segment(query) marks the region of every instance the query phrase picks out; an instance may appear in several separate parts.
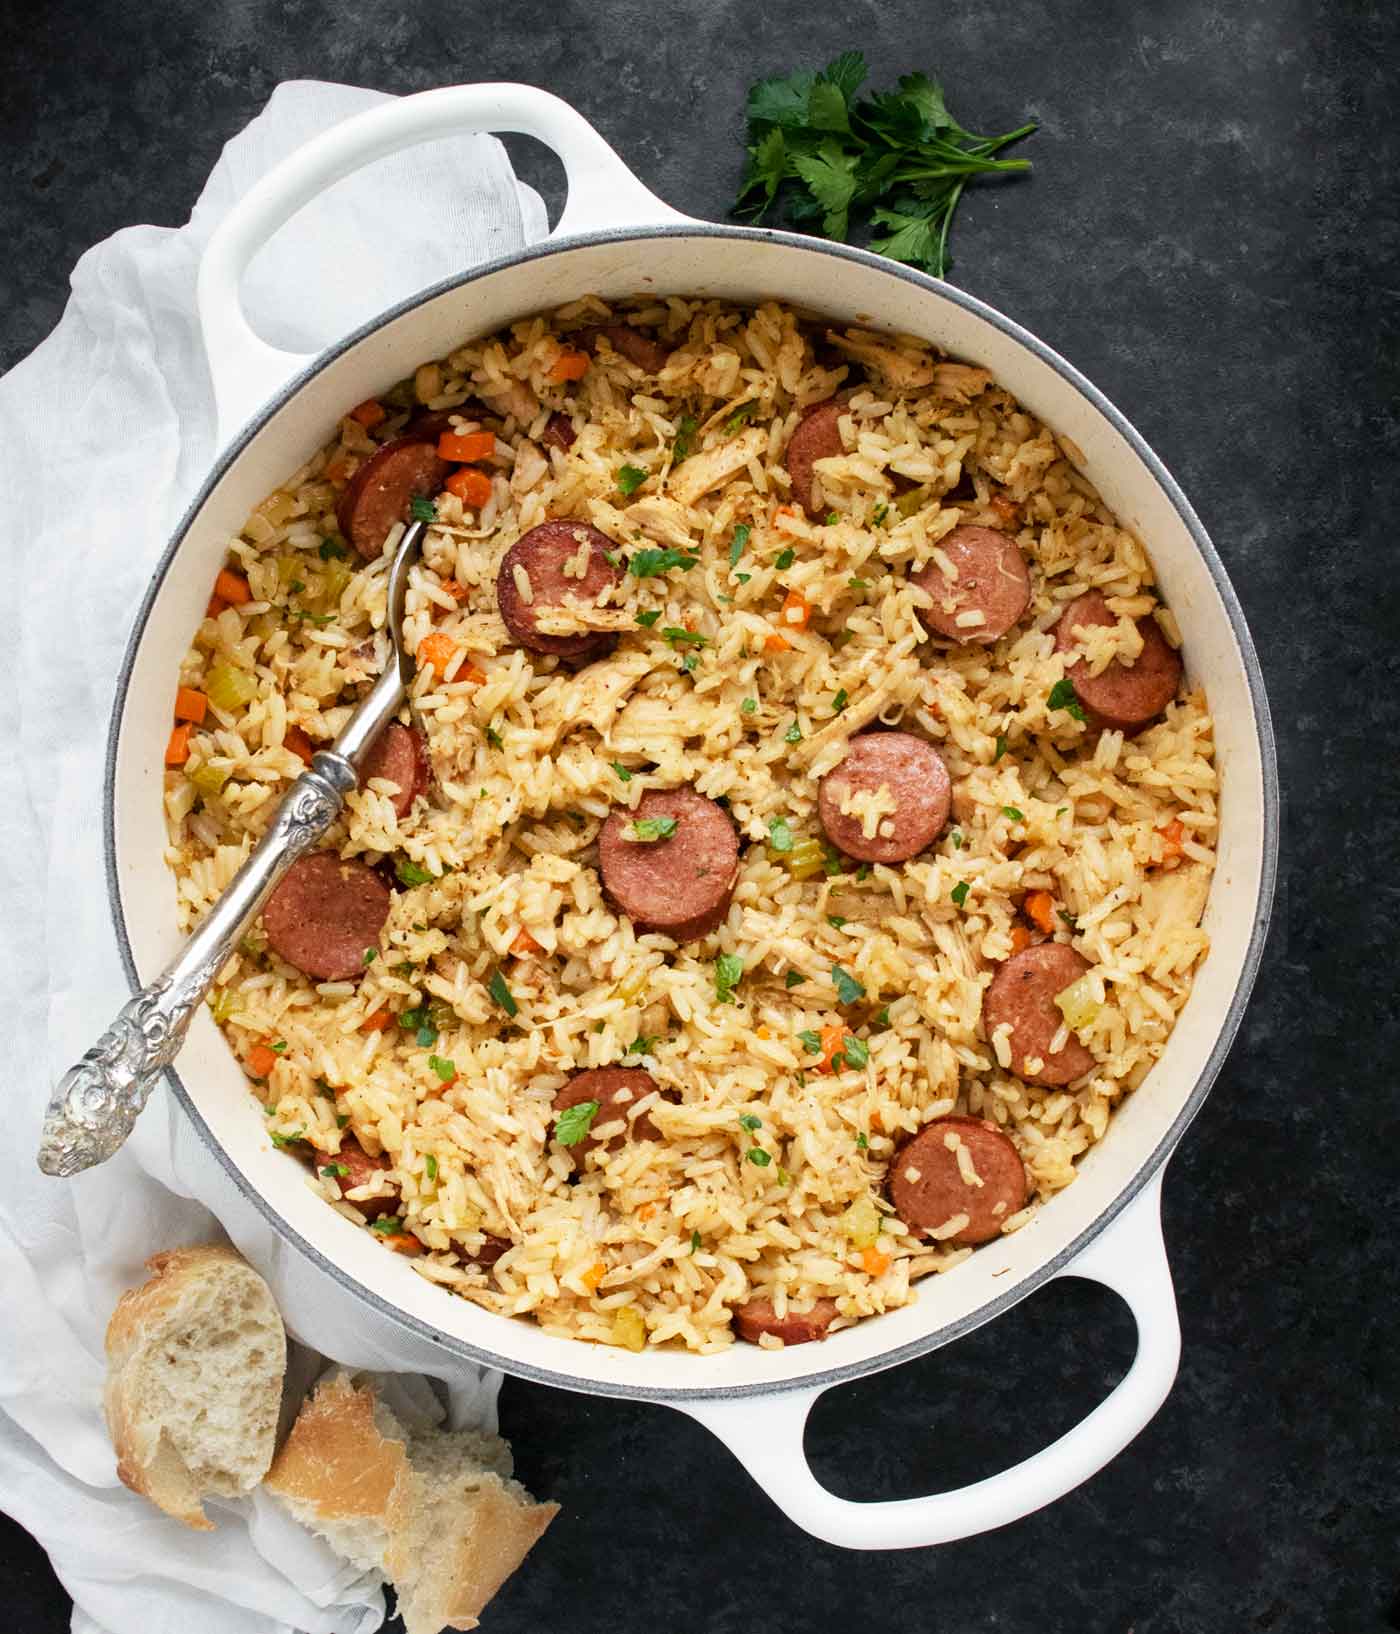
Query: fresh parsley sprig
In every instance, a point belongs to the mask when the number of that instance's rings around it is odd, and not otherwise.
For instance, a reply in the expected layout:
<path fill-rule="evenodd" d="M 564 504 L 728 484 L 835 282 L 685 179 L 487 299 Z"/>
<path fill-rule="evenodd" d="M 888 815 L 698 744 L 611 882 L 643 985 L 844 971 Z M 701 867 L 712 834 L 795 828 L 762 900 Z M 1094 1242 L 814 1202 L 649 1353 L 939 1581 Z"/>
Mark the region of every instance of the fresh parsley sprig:
<path fill-rule="evenodd" d="M 865 59 L 859 51 L 847 51 L 820 70 L 762 80 L 751 87 L 748 99 L 748 165 L 733 210 L 758 221 L 776 204 L 791 226 L 843 241 L 851 235 L 852 215 L 867 218 L 873 231 L 869 249 L 942 277 L 949 270 L 948 239 L 951 220 L 967 183 L 979 176 L 1029 171 L 1028 161 L 995 158 L 996 153 L 1037 129 L 1034 121 L 995 137 L 969 133 L 948 113 L 941 86 L 920 72 L 901 77 L 897 90 L 855 98 L 867 75 Z"/>

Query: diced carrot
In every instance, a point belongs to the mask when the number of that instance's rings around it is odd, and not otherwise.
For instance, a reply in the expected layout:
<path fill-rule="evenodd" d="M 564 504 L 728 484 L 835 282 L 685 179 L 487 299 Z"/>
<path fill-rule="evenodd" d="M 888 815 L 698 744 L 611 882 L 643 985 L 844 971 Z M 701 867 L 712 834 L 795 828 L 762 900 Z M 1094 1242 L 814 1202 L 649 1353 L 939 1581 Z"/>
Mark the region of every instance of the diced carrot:
<path fill-rule="evenodd" d="M 861 1250 L 861 1267 L 869 1276 L 880 1277 L 889 1270 L 893 1262 L 891 1256 L 872 1246 Z"/>
<path fill-rule="evenodd" d="M 440 458 L 461 463 L 483 460 L 490 457 L 495 451 L 495 435 L 488 431 L 467 433 L 442 433 L 438 438 L 437 451 Z"/>
<path fill-rule="evenodd" d="M 1008 524 L 1019 520 L 1020 514 L 1020 507 L 1013 501 L 1002 494 L 996 494 L 989 501 L 991 507 L 997 515 L 999 519 Z"/>
<path fill-rule="evenodd" d="M 648 1221 L 654 1217 L 659 1210 L 661 1204 L 654 1202 L 649 1202 L 640 1206 L 637 1211 L 637 1218 L 642 1221 Z"/>
<path fill-rule="evenodd" d="M 1157 831 L 1163 840 L 1163 862 L 1175 860 L 1184 855 L 1184 844 L 1185 832 L 1184 825 L 1180 819 L 1175 819 Z"/>
<path fill-rule="evenodd" d="M 459 649 L 451 639 L 441 632 L 434 631 L 422 639 L 418 647 L 417 656 L 420 668 L 432 667 L 437 670 L 440 677 L 445 675 Z"/>
<path fill-rule="evenodd" d="M 772 652 L 780 652 L 790 650 L 791 645 L 781 633 L 775 632 L 766 636 L 763 643 L 765 651 Z"/>
<path fill-rule="evenodd" d="M 800 507 L 794 504 L 787 504 L 778 506 L 774 514 L 775 518 L 789 516 L 795 517 L 801 514 Z"/>
<path fill-rule="evenodd" d="M 380 1239 L 385 1246 L 394 1252 L 413 1258 L 422 1252 L 422 1244 L 414 1234 L 404 1233 L 383 1234 Z"/>
<path fill-rule="evenodd" d="M 467 588 L 454 579 L 448 579 L 441 582 L 441 589 L 459 603 L 463 602 L 468 599 L 470 592 Z"/>
<path fill-rule="evenodd" d="M 771 1037 L 770 1030 L 765 1026 L 756 1027 L 756 1036 L 761 1039 L 767 1040 Z"/>
<path fill-rule="evenodd" d="M 349 480 L 356 468 L 354 462 L 342 459 L 330 462 L 325 469 L 325 474 L 332 483 L 342 484 Z"/>
<path fill-rule="evenodd" d="M 458 671 L 456 679 L 466 681 L 473 684 L 483 684 L 487 679 L 486 673 L 475 664 L 469 661 Z"/>
<path fill-rule="evenodd" d="M 206 617 L 215 618 L 227 608 L 228 603 L 216 594 L 211 596 L 206 608 Z"/>
<path fill-rule="evenodd" d="M 1023 903 L 1023 910 L 1027 917 L 1042 931 L 1047 934 L 1052 934 L 1055 928 L 1055 916 L 1054 901 L 1050 893 L 1045 891 L 1033 891 L 1028 894 Z"/>
<path fill-rule="evenodd" d="M 591 1294 L 595 1292 L 606 1274 L 606 1265 L 601 1261 L 597 1261 L 582 1274 L 580 1279 Z"/>
<path fill-rule="evenodd" d="M 178 688 L 176 695 L 174 713 L 176 721 L 186 721 L 196 724 L 202 723 L 206 715 L 208 701 L 206 695 L 196 689 L 188 688 Z"/>
<path fill-rule="evenodd" d="M 216 577 L 214 590 L 216 596 L 220 597 L 229 605 L 240 606 L 252 601 L 252 595 L 247 579 L 229 569 L 222 569 Z"/>
<path fill-rule="evenodd" d="M 164 763 L 166 767 L 179 767 L 187 761 L 189 753 L 188 740 L 191 728 L 187 722 L 175 726 L 170 735 L 165 752 Z"/>
<path fill-rule="evenodd" d="M 554 382 L 575 381 L 581 378 L 587 371 L 590 361 L 588 355 L 579 351 L 564 350 L 549 371 L 548 378 Z"/>
<path fill-rule="evenodd" d="M 877 1133 L 883 1133 L 883 1124 L 881 1112 L 877 1110 L 870 1114 L 870 1126 L 872 1130 Z"/>
<path fill-rule="evenodd" d="M 248 1072 L 255 1078 L 264 1079 L 269 1076 L 278 1059 L 277 1054 L 269 1047 L 263 1044 L 256 1044 L 249 1050 L 246 1063 Z"/>
<path fill-rule="evenodd" d="M 846 1028 L 839 1024 L 829 1024 L 820 1029 L 821 1059 L 817 1071 L 832 1071 L 834 1057 L 843 1050 L 848 1033 Z"/>
<path fill-rule="evenodd" d="M 479 509 L 489 500 L 492 490 L 491 478 L 483 472 L 473 467 L 462 467 L 447 476 L 444 486 L 465 505 Z"/>
<path fill-rule="evenodd" d="M 781 614 L 781 621 L 784 627 L 803 629 L 807 628 L 812 610 L 805 598 L 797 590 L 790 590 L 785 599 Z"/>
<path fill-rule="evenodd" d="M 378 400 L 370 399 L 361 403 L 350 411 L 350 417 L 367 429 L 379 424 L 387 417 L 387 412 Z"/>
<path fill-rule="evenodd" d="M 523 957 L 543 951 L 541 945 L 527 930 L 522 927 L 510 945 L 510 952 L 517 957 Z"/>
<path fill-rule="evenodd" d="M 1018 924 L 1013 927 L 1011 934 L 1011 946 L 1013 955 L 1022 951 L 1031 944 L 1032 934 L 1028 927 L 1022 924 Z"/>
<path fill-rule="evenodd" d="M 393 1012 L 387 1008 L 381 1008 L 368 1017 L 361 1025 L 359 1029 L 362 1033 L 381 1032 L 387 1030 L 393 1022 Z"/>
<path fill-rule="evenodd" d="M 293 725 L 286 728 L 284 735 L 284 747 L 297 756 L 306 764 L 310 764 L 315 751 L 312 743 L 305 731 L 298 726 Z"/>

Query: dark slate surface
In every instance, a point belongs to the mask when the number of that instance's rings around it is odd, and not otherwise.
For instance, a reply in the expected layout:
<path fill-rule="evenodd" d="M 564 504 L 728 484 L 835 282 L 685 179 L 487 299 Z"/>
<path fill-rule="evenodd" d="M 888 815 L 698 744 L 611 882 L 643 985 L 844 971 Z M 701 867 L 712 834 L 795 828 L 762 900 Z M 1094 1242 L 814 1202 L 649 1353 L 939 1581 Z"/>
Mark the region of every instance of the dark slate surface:
<path fill-rule="evenodd" d="M 435 0 L 305 0 L 290 17 L 270 0 L 32 5 L 4 1 L 6 50 L 0 57 L 0 361 L 22 357 L 59 317 L 68 269 L 84 248 L 127 223 L 183 221 L 219 149 L 283 78 L 314 75 L 405 92 L 465 78 L 532 79 L 574 102 L 664 198 L 697 216 L 723 216 L 738 173 L 740 117 L 747 82 L 862 44 L 882 82 L 916 65 L 940 72 L 966 123 L 997 130 L 1037 115 L 1034 181 L 969 195 L 957 224 L 955 278 L 1062 349 L 1132 417 L 1188 489 L 1234 577 L 1264 658 L 1278 730 L 1286 815 L 1283 887 L 1258 995 L 1218 1086 L 1168 1173 L 1164 1204 L 1186 1342 L 1180 1379 L 1159 1418 L 1114 1464 L 1065 1501 L 1001 1533 L 935 1551 L 862 1560 L 803 1538 L 775 1512 L 707 1433 L 673 1413 L 506 1384 L 501 1411 L 524 1479 L 565 1513 L 487 1615 L 493 1634 L 841 1629 L 1133 1634 L 1357 1634 L 1400 1627 L 1395 1491 L 1397 1365 L 1395 1004 L 1397 655 L 1397 250 L 1395 82 L 1400 15 L 1382 0 L 1154 0 L 811 5 L 525 0 L 489 8 Z M 854 1498 L 909 1495 L 988 1474 L 1065 1429 L 1120 1377 L 1132 1355 L 1130 1320 L 1101 1289 L 1065 1283 L 950 1350 L 828 1397 L 815 1413 L 808 1446 L 820 1476 Z M 67 1628 L 66 1600 L 30 1539 L 4 1522 L 6 1623 L 29 1634 Z M 552 185 L 555 167 L 526 152 L 527 173 Z"/>

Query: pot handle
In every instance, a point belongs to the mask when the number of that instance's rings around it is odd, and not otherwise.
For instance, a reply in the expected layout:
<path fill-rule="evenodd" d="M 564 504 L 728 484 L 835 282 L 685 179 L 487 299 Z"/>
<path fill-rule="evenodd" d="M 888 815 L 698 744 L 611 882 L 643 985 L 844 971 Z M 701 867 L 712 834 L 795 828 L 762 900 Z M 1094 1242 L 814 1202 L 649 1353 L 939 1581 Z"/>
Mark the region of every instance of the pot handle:
<path fill-rule="evenodd" d="M 214 231 L 202 257 L 198 278 L 197 305 L 215 392 L 221 443 L 225 445 L 257 409 L 314 360 L 312 356 L 285 352 L 262 341 L 246 322 L 238 290 L 244 273 L 259 248 L 300 209 L 327 188 L 372 161 L 423 143 L 459 134 L 507 131 L 538 137 L 560 157 L 567 176 L 567 202 L 550 239 L 573 236 L 606 227 L 631 227 L 692 220 L 671 209 L 642 185 L 597 131 L 567 103 L 539 88 L 512 82 L 442 87 L 380 105 L 337 124 L 297 149 L 250 188 Z"/>
<path fill-rule="evenodd" d="M 1180 1352 L 1179 1320 L 1160 1225 L 1161 1171 L 1111 1225 L 1057 1276 L 1087 1277 L 1114 1289 L 1130 1307 L 1138 1329 L 1138 1350 L 1129 1372 L 1109 1396 L 1083 1420 L 1053 1444 L 1010 1469 L 961 1489 L 910 1500 L 862 1503 L 840 1499 L 817 1482 L 804 1456 L 802 1431 L 822 1388 L 710 1402 L 702 1399 L 672 1403 L 704 1425 L 723 1441 L 777 1506 L 802 1529 L 825 1542 L 846 1548 L 874 1550 L 929 1546 L 979 1534 L 1013 1522 L 1062 1497 L 1102 1468 L 1146 1426 L 1164 1401 L 1175 1378 Z"/>

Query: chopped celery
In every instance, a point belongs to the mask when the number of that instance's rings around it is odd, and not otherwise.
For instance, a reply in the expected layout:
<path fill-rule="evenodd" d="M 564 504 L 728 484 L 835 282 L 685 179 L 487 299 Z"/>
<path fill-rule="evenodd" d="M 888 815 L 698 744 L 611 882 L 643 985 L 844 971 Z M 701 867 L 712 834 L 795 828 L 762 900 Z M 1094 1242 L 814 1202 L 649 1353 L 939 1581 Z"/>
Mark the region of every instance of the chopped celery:
<path fill-rule="evenodd" d="M 231 989 L 224 987 L 218 987 L 209 994 L 208 1003 L 213 1020 L 221 1025 L 229 1020 L 233 1013 L 235 1005 L 235 996 Z"/>
<path fill-rule="evenodd" d="M 898 496 L 894 502 L 894 508 L 902 518 L 907 519 L 921 510 L 929 497 L 929 489 L 926 485 L 911 489 Z"/>
<path fill-rule="evenodd" d="M 616 1311 L 613 1319 L 611 1340 L 614 1345 L 640 1353 L 645 1348 L 647 1331 L 643 1315 L 633 1306 L 623 1306 Z"/>
<path fill-rule="evenodd" d="M 1091 1025 L 1097 1017 L 1102 1006 L 1094 995 L 1091 976 L 1084 975 L 1055 996 L 1055 1002 L 1070 1029 L 1077 1032 Z"/>
<path fill-rule="evenodd" d="M 645 991 L 647 984 L 646 974 L 641 974 L 619 984 L 614 988 L 611 996 L 629 1004 L 635 1002 Z"/>
<path fill-rule="evenodd" d="M 231 768 L 228 764 L 210 760 L 203 763 L 188 773 L 189 781 L 206 796 L 217 795 L 221 793 L 231 774 Z"/>
<path fill-rule="evenodd" d="M 770 843 L 767 849 L 770 860 L 780 863 L 795 880 L 803 880 L 814 877 L 824 871 L 824 847 L 819 838 L 804 836 L 793 840 L 791 848 L 785 852 L 776 852 Z"/>
<path fill-rule="evenodd" d="M 353 570 L 345 563 L 334 559 L 328 562 L 322 574 L 322 585 L 317 599 L 323 610 L 329 611 L 338 606 L 344 591 L 353 577 Z"/>
<path fill-rule="evenodd" d="M 247 671 L 226 662 L 218 662 L 211 667 L 206 678 L 205 690 L 209 699 L 217 708 L 229 712 L 242 708 L 257 694 L 257 680 Z"/>
<path fill-rule="evenodd" d="M 867 1195 L 852 1203 L 842 1216 L 843 1226 L 854 1247 L 860 1249 L 875 1247 L 881 1228 L 880 1215 L 872 1198 Z"/>

